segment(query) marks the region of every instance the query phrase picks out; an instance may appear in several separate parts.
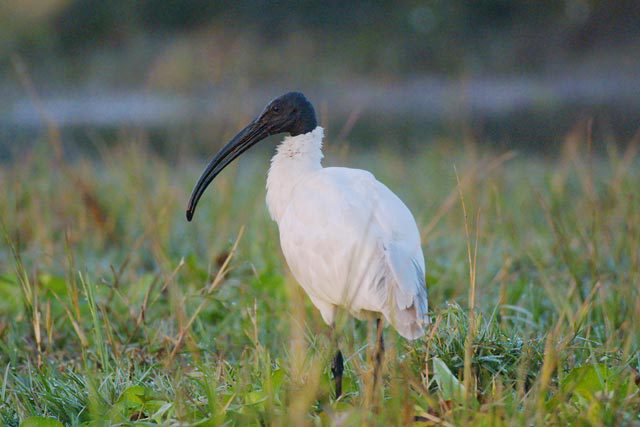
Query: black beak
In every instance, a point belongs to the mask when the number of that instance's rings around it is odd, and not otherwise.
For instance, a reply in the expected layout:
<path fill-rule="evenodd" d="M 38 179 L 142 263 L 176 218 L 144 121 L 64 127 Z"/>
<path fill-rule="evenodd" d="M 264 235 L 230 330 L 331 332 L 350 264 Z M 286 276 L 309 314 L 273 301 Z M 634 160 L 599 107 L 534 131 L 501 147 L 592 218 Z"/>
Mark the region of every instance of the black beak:
<path fill-rule="evenodd" d="M 194 188 L 191 195 L 186 212 L 186 217 L 188 221 L 192 220 L 196 206 L 207 187 L 220 172 L 235 159 L 251 147 L 261 140 L 270 135 L 267 124 L 261 122 L 259 117 L 242 130 L 214 156 L 199 179 Z"/>

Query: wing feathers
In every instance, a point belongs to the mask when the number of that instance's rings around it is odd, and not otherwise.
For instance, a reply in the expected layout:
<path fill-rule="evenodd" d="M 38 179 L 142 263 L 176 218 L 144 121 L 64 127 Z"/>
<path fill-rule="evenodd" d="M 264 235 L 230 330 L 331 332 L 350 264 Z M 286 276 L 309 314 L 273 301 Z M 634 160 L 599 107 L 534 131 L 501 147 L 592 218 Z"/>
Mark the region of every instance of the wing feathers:
<path fill-rule="evenodd" d="M 387 297 L 391 296 L 396 304 L 386 304 L 387 308 L 385 315 L 401 334 L 407 338 L 414 339 L 423 334 L 423 327 L 430 322 L 427 313 L 427 295 L 424 272 L 418 262 L 399 245 L 391 241 L 383 245 L 386 263 L 389 273 L 386 281 L 387 289 Z"/>

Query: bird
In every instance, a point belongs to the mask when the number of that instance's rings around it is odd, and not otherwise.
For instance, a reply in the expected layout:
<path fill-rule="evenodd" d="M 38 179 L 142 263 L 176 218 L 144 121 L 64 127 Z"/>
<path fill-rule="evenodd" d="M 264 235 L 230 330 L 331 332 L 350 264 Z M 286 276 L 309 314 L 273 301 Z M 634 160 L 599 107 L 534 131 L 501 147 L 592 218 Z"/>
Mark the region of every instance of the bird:
<path fill-rule="evenodd" d="M 403 337 L 414 340 L 424 335 L 429 323 L 425 263 L 418 226 L 411 212 L 399 197 L 367 171 L 343 167 L 322 167 L 323 128 L 318 125 L 313 104 L 300 92 L 289 92 L 270 101 L 262 112 L 214 155 L 193 188 L 186 211 L 187 220 L 192 221 L 198 202 L 209 185 L 224 168 L 250 148 L 271 135 L 287 134 L 277 147 L 271 162 L 266 181 L 266 203 L 271 218 L 277 223 L 282 252 L 291 272 L 333 333 L 337 310 L 342 309 L 359 319 L 375 319 L 377 332 L 374 371 L 374 387 L 378 377 L 384 350 L 383 329 L 386 320 Z M 333 342 L 337 349 L 331 363 L 336 399 L 341 397 L 344 360 L 338 342 Z"/>

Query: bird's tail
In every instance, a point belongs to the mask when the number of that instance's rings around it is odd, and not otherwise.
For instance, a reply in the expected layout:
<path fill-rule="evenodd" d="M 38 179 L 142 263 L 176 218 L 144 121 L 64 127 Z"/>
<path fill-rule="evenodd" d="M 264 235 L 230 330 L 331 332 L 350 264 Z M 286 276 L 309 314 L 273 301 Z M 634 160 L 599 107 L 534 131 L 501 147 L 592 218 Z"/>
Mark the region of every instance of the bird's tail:
<path fill-rule="evenodd" d="M 431 322 L 428 313 L 428 300 L 425 276 L 424 272 L 417 260 L 408 254 L 399 246 L 389 243 L 384 249 L 388 272 L 387 277 L 387 298 L 393 299 L 385 304 L 386 309 L 383 313 L 385 317 L 398 331 L 404 337 L 408 339 L 416 339 L 424 335 L 427 325 Z"/>

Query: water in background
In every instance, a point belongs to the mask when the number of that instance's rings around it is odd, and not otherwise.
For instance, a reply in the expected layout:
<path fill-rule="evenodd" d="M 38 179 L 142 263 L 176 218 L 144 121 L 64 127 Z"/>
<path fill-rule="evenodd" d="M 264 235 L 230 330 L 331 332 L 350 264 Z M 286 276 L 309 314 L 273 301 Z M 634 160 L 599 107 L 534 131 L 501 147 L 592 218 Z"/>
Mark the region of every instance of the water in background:
<path fill-rule="evenodd" d="M 553 153 L 568 131 L 581 120 L 593 119 L 595 134 L 598 138 L 628 142 L 640 125 L 640 77 L 619 74 L 606 76 L 557 76 L 552 79 L 529 78 L 449 80 L 440 78 L 418 78 L 388 85 L 365 82 L 342 83 L 331 88 L 311 87 L 305 91 L 315 104 L 322 123 L 329 128 L 329 135 L 338 139 L 348 139 L 351 144 L 369 146 L 383 143 L 408 144 L 424 144 L 436 139 L 448 138 L 454 141 L 470 137 L 485 144 L 549 153 Z M 202 145 L 221 144 L 215 140 L 236 129 L 260 111 L 266 101 L 289 89 L 283 85 L 242 93 L 212 89 L 193 95 L 175 95 L 145 91 L 115 91 L 60 93 L 46 95 L 36 100 L 23 96 L 8 102 L 0 121 L 2 154 L 4 158 L 27 147 L 53 123 L 61 130 L 69 150 L 86 149 L 92 139 L 106 141 L 118 139 L 122 129 L 150 135 L 150 144 L 162 152 L 173 144 L 188 144 L 197 150 Z"/>
<path fill-rule="evenodd" d="M 184 0 L 179 2 L 76 0 L 6 0 L 0 10 L 0 155 L 5 161 L 43 141 L 52 126 L 60 130 L 68 156 L 110 146 L 132 138 L 145 139 L 156 151 L 170 155 L 196 150 L 210 152 L 261 110 L 268 100 L 288 90 L 303 90 L 314 103 L 330 140 L 344 141 L 363 148 L 379 144 L 420 145 L 443 139 L 455 144 L 470 139 L 482 144 L 553 154 L 574 125 L 591 121 L 594 148 L 613 141 L 624 145 L 640 128 L 640 2 L 633 0 L 600 0 L 441 2 L 399 0 L 392 2 L 283 1 L 279 2 Z"/>

